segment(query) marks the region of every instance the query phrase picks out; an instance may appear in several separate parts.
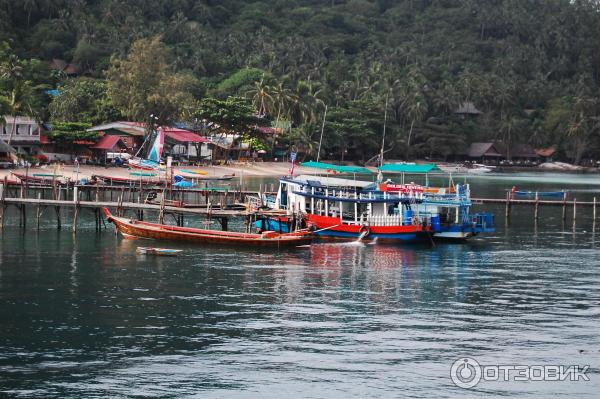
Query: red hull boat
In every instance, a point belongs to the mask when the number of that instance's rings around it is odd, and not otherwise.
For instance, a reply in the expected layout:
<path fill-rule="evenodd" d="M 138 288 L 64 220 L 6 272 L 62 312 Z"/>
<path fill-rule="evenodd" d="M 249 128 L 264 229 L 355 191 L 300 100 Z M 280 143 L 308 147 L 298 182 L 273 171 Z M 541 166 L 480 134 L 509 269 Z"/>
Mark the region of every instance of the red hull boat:
<path fill-rule="evenodd" d="M 268 247 L 278 248 L 303 245 L 311 242 L 312 239 L 310 230 L 303 230 L 291 233 L 280 234 L 275 232 L 264 232 L 261 234 L 245 233 L 189 228 L 144 222 L 120 217 L 113 216 L 107 208 L 103 208 L 103 212 L 107 217 L 108 221 L 114 223 L 117 230 L 126 237 L 195 242 L 199 243 L 233 245 L 245 246 Z"/>

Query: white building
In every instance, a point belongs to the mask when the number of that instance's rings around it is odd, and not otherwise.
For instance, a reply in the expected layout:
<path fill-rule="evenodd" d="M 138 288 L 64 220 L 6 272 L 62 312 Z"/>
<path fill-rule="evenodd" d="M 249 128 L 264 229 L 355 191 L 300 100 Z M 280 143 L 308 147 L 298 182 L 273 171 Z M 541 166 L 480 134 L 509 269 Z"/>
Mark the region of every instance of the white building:
<path fill-rule="evenodd" d="M 22 116 L 4 116 L 5 123 L 0 123 L 0 139 L 7 143 L 16 150 L 18 154 L 22 154 L 35 155 L 41 153 L 41 146 L 40 139 L 42 127 L 34 118 Z"/>

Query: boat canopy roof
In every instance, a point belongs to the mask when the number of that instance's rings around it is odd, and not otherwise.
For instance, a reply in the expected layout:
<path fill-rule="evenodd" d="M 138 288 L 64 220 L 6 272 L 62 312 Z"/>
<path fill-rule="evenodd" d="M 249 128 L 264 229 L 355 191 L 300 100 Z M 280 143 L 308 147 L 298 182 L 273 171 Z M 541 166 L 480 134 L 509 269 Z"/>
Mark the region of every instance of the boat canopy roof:
<path fill-rule="evenodd" d="M 374 172 L 364 167 L 339 165 L 313 161 L 309 161 L 307 162 L 302 162 L 300 166 L 307 167 L 316 168 L 318 169 L 329 170 L 333 172 L 342 173 L 370 174 L 373 174 Z"/>
<path fill-rule="evenodd" d="M 291 179 L 286 179 L 286 180 L 309 186 L 316 187 L 338 187 L 359 188 L 363 189 L 375 184 L 373 182 L 358 180 L 338 178 L 324 176 L 308 175 L 300 175 Z"/>
<path fill-rule="evenodd" d="M 381 172 L 402 173 L 411 173 L 415 174 L 437 172 L 442 170 L 435 164 L 385 164 L 380 167 Z"/>

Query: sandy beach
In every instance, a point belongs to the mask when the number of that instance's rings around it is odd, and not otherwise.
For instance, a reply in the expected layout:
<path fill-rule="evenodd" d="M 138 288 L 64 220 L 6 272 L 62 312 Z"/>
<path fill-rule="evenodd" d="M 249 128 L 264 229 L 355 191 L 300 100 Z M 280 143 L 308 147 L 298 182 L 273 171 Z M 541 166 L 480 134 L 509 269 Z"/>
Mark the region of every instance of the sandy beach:
<path fill-rule="evenodd" d="M 228 165 L 210 166 L 182 166 L 174 167 L 174 173 L 179 174 L 187 178 L 202 177 L 216 177 L 233 174 L 236 178 L 257 177 L 277 177 L 289 175 L 291 163 L 283 162 L 258 162 L 254 163 L 233 163 Z M 103 167 L 87 165 L 80 165 L 79 170 L 73 165 L 52 165 L 29 167 L 29 174 L 53 174 L 55 170 L 57 175 L 71 180 L 82 179 L 89 179 L 94 175 L 98 175 L 122 178 L 135 177 L 132 173 L 141 171 L 125 167 Z M 591 173 L 598 173 L 598 168 L 562 169 L 555 170 L 550 168 L 534 167 L 499 167 L 496 172 L 508 173 L 523 172 L 548 172 L 572 174 Z M 15 180 L 11 172 L 24 174 L 28 171 L 24 167 L 15 169 L 0 169 L 0 180 L 7 176 L 9 180 Z M 296 165 L 294 171 L 294 175 L 307 174 L 314 174 L 317 170 Z M 184 170 L 193 170 L 206 172 L 206 175 L 191 175 Z"/>
<path fill-rule="evenodd" d="M 174 167 L 174 173 L 178 173 L 182 169 L 190 169 L 204 171 L 207 177 L 214 177 L 233 174 L 237 177 L 272 177 L 283 176 L 289 174 L 290 164 L 281 162 L 259 162 L 257 163 L 236 163 L 228 165 L 199 167 L 193 166 L 188 166 Z M 103 167 L 84 165 L 79 165 L 79 172 L 76 166 L 72 165 L 45 165 L 38 167 L 29 167 L 29 175 L 38 174 L 53 174 L 55 170 L 57 175 L 73 180 L 78 179 L 90 179 L 92 175 L 101 175 L 115 177 L 130 177 L 130 173 L 135 172 L 137 170 L 124 167 Z M 0 169 L 0 179 L 4 179 L 5 175 L 11 180 L 15 178 L 10 172 L 21 173 L 26 173 L 26 168 L 19 168 L 17 169 Z M 306 168 L 300 167 L 296 165 L 294 173 L 296 174 L 309 173 L 314 170 Z"/>

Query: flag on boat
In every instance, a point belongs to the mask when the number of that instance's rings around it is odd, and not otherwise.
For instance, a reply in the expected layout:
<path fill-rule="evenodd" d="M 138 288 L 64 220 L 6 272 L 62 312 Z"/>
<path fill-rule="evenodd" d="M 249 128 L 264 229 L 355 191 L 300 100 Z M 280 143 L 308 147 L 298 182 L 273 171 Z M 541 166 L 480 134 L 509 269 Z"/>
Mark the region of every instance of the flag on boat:
<path fill-rule="evenodd" d="M 296 152 L 291 152 L 290 155 L 291 165 L 290 172 L 290 176 L 293 176 L 294 172 L 295 162 L 297 154 Z"/>

